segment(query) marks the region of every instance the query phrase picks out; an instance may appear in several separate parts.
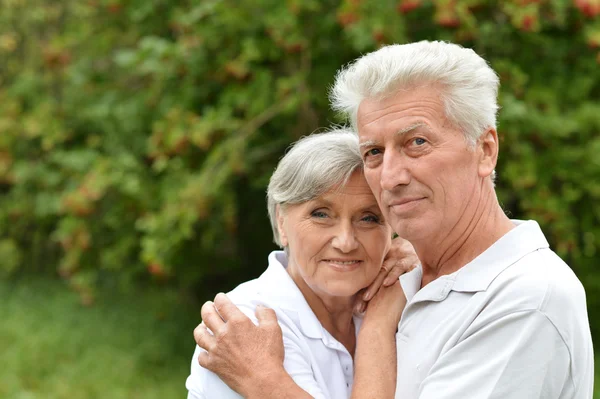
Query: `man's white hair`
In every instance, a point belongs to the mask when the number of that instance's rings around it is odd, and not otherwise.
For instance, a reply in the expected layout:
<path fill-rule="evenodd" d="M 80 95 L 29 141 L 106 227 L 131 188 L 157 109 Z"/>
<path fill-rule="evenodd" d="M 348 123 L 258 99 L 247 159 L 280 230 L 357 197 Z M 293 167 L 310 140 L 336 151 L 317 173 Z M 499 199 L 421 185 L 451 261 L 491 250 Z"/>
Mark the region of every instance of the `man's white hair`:
<path fill-rule="evenodd" d="M 446 116 L 454 126 L 462 130 L 468 142 L 473 143 L 489 128 L 496 128 L 497 99 L 499 78 L 487 62 L 473 51 L 454 44 L 438 41 L 422 41 L 403 45 L 390 45 L 363 56 L 338 72 L 330 96 L 333 109 L 344 113 L 350 120 L 355 129 L 357 128 L 357 114 L 360 103 L 365 99 L 379 99 L 396 93 L 400 90 L 409 90 L 416 87 L 429 86 L 439 87 Z"/>
<path fill-rule="evenodd" d="M 306 136 L 295 142 L 279 163 L 270 180 L 267 191 L 268 211 L 273 232 L 274 241 L 277 245 L 282 246 L 277 226 L 277 205 L 284 210 L 287 205 L 298 204 L 313 200 L 340 185 L 344 185 L 355 170 L 361 170 L 363 165 L 359 149 L 358 138 L 354 132 L 346 129 L 336 129 L 328 132 Z"/>

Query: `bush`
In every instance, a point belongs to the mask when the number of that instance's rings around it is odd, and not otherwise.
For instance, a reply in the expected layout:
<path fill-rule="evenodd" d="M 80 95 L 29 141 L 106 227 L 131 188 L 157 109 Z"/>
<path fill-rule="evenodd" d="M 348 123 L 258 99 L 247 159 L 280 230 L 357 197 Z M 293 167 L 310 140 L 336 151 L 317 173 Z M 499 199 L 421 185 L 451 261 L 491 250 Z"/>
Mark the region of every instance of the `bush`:
<path fill-rule="evenodd" d="M 39 1 L 33 5 L 21 0 L 2 0 L 0 23 L 0 253 L 5 275 L 23 270 L 57 271 L 90 302 L 96 282 L 118 276 L 119 282 L 165 280 L 188 288 L 217 281 L 225 288 L 262 270 L 271 240 L 263 192 L 274 165 L 291 142 L 337 120 L 328 107 L 327 90 L 338 67 L 386 43 L 433 39 L 450 40 L 472 48 L 485 57 L 501 76 L 499 195 L 511 217 L 538 219 L 558 253 L 567 260 L 587 286 L 590 310 L 600 308 L 600 274 L 594 269 L 600 238 L 600 136 L 600 6 L 597 0 L 523 0 L 497 1 L 463 0 L 341 1 L 287 0 L 174 2 L 139 0 Z"/>

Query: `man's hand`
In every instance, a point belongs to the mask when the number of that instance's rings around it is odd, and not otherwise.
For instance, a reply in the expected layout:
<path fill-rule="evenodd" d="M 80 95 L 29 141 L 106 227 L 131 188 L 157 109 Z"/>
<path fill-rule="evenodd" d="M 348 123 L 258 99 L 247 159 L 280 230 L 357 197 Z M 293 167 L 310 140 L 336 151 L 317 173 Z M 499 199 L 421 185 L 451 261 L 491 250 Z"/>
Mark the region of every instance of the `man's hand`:
<path fill-rule="evenodd" d="M 258 320 L 257 326 L 233 304 L 224 294 L 220 293 L 215 298 L 214 302 L 207 302 L 202 306 L 201 313 L 203 322 L 194 331 L 194 336 L 197 344 L 206 351 L 200 354 L 198 361 L 201 366 L 216 373 L 231 388 L 245 397 L 255 396 L 251 391 L 264 381 L 268 383 L 271 378 L 275 378 L 283 372 L 284 351 L 281 331 L 274 310 L 258 306 L 255 313 Z"/>
<path fill-rule="evenodd" d="M 355 312 L 360 313 L 364 312 L 368 303 L 379 290 L 382 285 L 386 287 L 393 285 L 399 278 L 403 274 L 415 268 L 420 262 L 412 245 L 406 240 L 400 237 L 398 237 L 391 241 L 393 242 L 385 258 L 381 269 L 375 280 L 362 293 L 358 295 L 355 305 Z"/>

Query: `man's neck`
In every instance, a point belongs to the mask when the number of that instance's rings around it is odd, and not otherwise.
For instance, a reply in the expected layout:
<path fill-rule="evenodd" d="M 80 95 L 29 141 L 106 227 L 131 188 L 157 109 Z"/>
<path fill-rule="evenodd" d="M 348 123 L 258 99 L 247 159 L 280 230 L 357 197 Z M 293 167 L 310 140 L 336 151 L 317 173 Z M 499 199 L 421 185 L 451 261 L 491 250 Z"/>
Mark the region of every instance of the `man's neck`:
<path fill-rule="evenodd" d="M 499 204 L 493 191 L 488 195 L 483 197 L 475 207 L 468 207 L 464 215 L 438 240 L 429 240 L 413 244 L 422 264 L 423 272 L 421 288 L 441 276 L 450 274 L 458 270 L 470 262 L 486 250 L 515 226 L 504 213 Z"/>

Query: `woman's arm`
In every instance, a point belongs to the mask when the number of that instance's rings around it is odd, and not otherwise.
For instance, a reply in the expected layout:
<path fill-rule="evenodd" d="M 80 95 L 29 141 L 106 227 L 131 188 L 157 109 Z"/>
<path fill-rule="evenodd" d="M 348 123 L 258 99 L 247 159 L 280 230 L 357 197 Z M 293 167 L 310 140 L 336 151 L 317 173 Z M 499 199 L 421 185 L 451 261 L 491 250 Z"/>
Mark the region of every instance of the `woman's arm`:
<path fill-rule="evenodd" d="M 355 378 L 351 399 L 374 398 L 394 398 L 396 385 L 397 369 L 396 335 L 397 327 L 406 303 L 406 298 L 398 280 L 392 286 L 381 288 L 370 302 L 358 336 L 357 347 L 355 355 Z"/>

